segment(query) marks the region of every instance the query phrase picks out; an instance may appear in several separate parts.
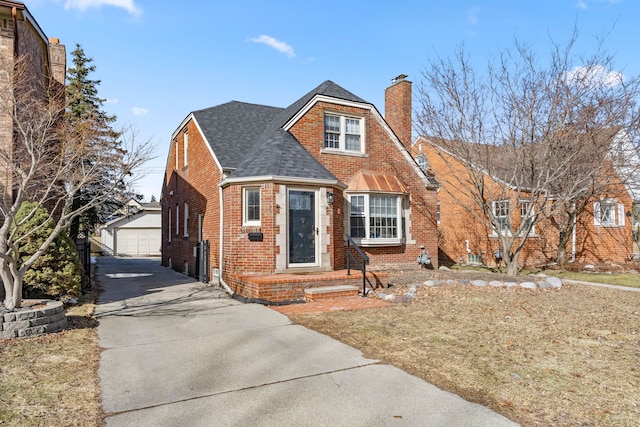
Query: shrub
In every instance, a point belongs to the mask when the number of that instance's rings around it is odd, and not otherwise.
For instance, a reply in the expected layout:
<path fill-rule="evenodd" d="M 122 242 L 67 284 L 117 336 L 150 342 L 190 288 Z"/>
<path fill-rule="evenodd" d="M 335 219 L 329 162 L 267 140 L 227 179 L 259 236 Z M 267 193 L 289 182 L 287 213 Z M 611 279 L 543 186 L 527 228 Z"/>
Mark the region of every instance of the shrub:
<path fill-rule="evenodd" d="M 76 297 L 80 295 L 83 277 L 82 268 L 77 251 L 76 246 L 67 233 L 63 231 L 58 235 L 45 252 L 24 275 L 24 293 L 26 297 L 32 297 L 44 295 L 56 298 Z M 33 202 L 23 202 L 16 216 L 16 220 L 19 224 L 31 211 L 36 209 L 32 216 L 16 230 L 18 235 L 24 236 L 31 230 L 31 234 L 17 244 L 17 249 L 21 263 L 32 255 L 50 234 L 54 224 L 50 218 L 47 210 Z"/>

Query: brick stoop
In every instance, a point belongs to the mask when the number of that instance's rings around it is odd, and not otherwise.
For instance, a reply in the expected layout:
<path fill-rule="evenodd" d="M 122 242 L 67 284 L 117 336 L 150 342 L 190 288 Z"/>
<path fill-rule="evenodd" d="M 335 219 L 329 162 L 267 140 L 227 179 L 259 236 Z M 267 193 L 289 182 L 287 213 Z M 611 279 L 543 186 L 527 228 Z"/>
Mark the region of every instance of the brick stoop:
<path fill-rule="evenodd" d="M 263 303 L 275 303 L 300 302 L 308 298 L 307 289 L 343 287 L 347 286 L 351 288 L 347 293 L 340 292 L 337 296 L 356 295 L 362 287 L 362 272 L 353 270 L 349 276 L 346 270 L 335 270 L 337 271 L 299 274 L 288 273 L 269 275 L 252 275 L 230 276 L 226 281 L 236 293 L 243 298 L 257 300 Z M 373 285 L 379 287 L 385 287 L 382 280 L 389 275 L 383 272 L 377 273 L 367 272 L 367 276 Z M 332 291 L 311 293 L 311 298 L 332 298 L 337 295 L 318 296 L 325 293 L 333 294 Z"/>
<path fill-rule="evenodd" d="M 308 288 L 304 289 L 305 301 L 310 302 L 326 299 L 332 299 L 344 297 L 352 297 L 358 295 L 359 288 L 351 285 L 338 285 L 336 286 L 327 286 Z"/>

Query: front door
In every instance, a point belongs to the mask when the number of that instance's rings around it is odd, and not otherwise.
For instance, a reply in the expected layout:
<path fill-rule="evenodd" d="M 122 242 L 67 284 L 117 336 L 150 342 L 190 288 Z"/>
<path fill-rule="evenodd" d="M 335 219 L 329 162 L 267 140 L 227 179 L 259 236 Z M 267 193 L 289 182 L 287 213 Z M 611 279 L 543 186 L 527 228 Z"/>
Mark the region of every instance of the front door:
<path fill-rule="evenodd" d="M 316 265 L 316 246 L 318 230 L 316 224 L 316 191 L 308 191 L 290 190 L 289 195 L 289 264 L 298 266 L 307 265 Z"/>

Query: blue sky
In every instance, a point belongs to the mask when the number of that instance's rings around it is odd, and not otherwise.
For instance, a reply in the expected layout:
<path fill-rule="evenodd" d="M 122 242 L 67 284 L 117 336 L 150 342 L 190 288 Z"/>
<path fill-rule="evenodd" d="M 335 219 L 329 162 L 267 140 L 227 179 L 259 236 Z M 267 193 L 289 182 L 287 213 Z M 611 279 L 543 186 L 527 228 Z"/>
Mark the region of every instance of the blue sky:
<path fill-rule="evenodd" d="M 610 31 L 605 47 L 615 56 L 616 67 L 626 75 L 638 74 L 640 70 L 640 52 L 636 46 L 640 37 L 640 0 L 447 0 L 426 0 L 385 2 L 368 0 L 238 1 L 211 0 L 184 2 L 160 0 L 34 0 L 24 2 L 48 37 L 56 37 L 67 46 L 68 55 L 79 42 L 97 67 L 94 78 L 102 80 L 98 93 L 108 101 L 104 109 L 118 117 L 119 124 L 137 128 L 139 139 L 153 139 L 157 157 L 148 166 L 136 189 L 149 200 L 152 194 L 159 198 L 171 134 L 190 112 L 234 100 L 283 107 L 287 106 L 325 80 L 331 80 L 375 105 L 380 112 L 384 113 L 384 90 L 395 76 L 405 72 L 414 83 L 420 82 L 421 72 L 436 55 L 447 57 L 463 42 L 477 64 L 483 65 L 501 49 L 511 47 L 515 36 L 527 42 L 543 56 L 550 51 L 549 38 L 565 43 L 575 25 L 580 33 L 578 51 L 591 52 L 595 49 L 595 38 Z"/>

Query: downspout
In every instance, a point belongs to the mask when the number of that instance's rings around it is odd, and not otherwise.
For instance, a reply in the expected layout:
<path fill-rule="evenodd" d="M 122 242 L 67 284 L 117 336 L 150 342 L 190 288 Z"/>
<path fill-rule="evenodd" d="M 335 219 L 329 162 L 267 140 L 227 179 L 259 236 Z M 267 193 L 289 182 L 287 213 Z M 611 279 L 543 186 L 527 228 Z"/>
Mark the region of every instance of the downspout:
<path fill-rule="evenodd" d="M 575 262 L 576 258 L 576 231 L 577 221 L 575 209 L 575 201 L 573 205 L 574 210 L 573 219 L 572 242 L 572 250 L 571 263 Z"/>
<path fill-rule="evenodd" d="M 14 6 L 12 9 L 12 17 L 14 29 L 14 56 L 16 59 L 19 55 L 19 34 L 18 29 L 17 12 L 17 8 Z"/>
<path fill-rule="evenodd" d="M 223 188 L 219 185 L 219 197 L 220 215 L 219 236 L 219 240 L 220 244 L 219 249 L 219 260 L 220 272 L 219 277 L 220 283 L 225 290 L 231 297 L 235 297 L 235 292 L 228 286 L 224 280 L 223 276 L 224 256 L 224 215 L 223 192 Z"/>

